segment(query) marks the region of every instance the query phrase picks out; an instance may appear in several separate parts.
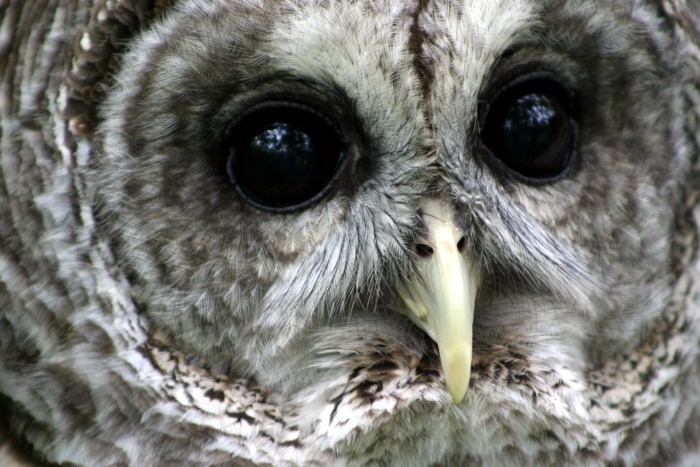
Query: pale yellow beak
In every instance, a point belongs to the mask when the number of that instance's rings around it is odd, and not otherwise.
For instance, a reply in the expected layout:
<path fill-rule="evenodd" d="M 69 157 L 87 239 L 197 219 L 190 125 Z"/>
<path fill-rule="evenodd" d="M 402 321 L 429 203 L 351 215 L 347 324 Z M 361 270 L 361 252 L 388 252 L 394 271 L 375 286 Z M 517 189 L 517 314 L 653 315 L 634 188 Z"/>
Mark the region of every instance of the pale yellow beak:
<path fill-rule="evenodd" d="M 458 244 L 464 235 L 454 222 L 452 208 L 438 201 L 430 199 L 423 202 L 423 219 L 427 229 L 427 237 L 418 239 L 419 247 L 417 263 L 417 277 L 404 278 L 397 281 L 398 294 L 406 306 L 408 316 L 434 340 L 438 345 L 445 381 L 454 403 L 459 403 L 464 400 L 469 385 L 472 355 L 472 331 L 476 291 L 480 280 L 479 274 L 459 250 Z"/>

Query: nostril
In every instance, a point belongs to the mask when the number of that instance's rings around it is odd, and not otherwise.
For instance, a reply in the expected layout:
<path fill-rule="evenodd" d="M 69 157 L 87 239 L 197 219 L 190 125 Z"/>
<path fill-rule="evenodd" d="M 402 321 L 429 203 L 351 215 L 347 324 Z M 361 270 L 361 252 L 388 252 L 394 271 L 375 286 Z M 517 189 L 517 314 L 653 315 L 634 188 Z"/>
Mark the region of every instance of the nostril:
<path fill-rule="evenodd" d="M 461 237 L 457 244 L 457 250 L 461 253 L 463 253 L 465 248 L 466 248 L 466 241 L 464 236 L 462 237 Z"/>
<path fill-rule="evenodd" d="M 416 244 L 415 245 L 415 251 L 418 256 L 424 258 L 432 256 L 434 252 L 433 248 L 426 244 L 418 243 Z"/>

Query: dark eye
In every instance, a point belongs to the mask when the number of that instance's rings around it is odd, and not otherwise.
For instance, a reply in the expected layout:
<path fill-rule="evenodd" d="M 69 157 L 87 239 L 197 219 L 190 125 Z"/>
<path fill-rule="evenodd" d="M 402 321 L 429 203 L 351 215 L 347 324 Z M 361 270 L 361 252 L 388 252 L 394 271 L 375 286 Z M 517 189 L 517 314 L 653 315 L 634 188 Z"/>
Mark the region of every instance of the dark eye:
<path fill-rule="evenodd" d="M 482 141 L 491 153 L 517 174 L 527 179 L 539 182 L 552 180 L 564 173 L 570 167 L 575 146 L 576 128 L 572 115 L 572 100 L 567 91 L 553 80 L 545 78 L 528 79 L 524 78 L 505 87 L 489 105 L 481 135 Z"/>
<path fill-rule="evenodd" d="M 230 181 L 247 201 L 260 208 L 276 211 L 287 211 L 302 208 L 316 201 L 326 193 L 339 167 L 344 153 L 341 138 L 327 120 L 309 109 L 286 105 L 269 105 L 244 117 L 231 131 L 226 141 L 227 161 L 227 171 Z"/>

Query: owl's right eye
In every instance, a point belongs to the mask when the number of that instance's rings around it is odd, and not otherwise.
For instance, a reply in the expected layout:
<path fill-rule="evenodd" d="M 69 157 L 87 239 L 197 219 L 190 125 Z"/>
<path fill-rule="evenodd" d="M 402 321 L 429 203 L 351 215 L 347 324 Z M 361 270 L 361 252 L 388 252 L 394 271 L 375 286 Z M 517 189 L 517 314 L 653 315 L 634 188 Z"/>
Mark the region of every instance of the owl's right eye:
<path fill-rule="evenodd" d="M 290 211 L 303 208 L 318 200 L 326 194 L 341 164 L 344 154 L 344 144 L 334 127 L 323 117 L 310 109 L 301 106 L 280 104 L 270 105 L 246 115 L 231 131 L 226 143 L 227 157 L 227 173 L 230 181 L 242 197 L 255 206 L 268 211 Z"/>

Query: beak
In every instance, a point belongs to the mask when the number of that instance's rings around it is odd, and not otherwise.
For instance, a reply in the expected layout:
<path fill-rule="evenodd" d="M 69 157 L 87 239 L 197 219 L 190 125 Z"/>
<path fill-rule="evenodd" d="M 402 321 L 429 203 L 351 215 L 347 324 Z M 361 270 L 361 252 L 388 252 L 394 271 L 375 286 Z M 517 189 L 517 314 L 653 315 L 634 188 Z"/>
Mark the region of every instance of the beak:
<path fill-rule="evenodd" d="M 469 385 L 472 355 L 472 330 L 476 290 L 480 280 L 479 274 L 460 251 L 464 232 L 455 225 L 452 208 L 431 199 L 423 202 L 423 220 L 427 230 L 426 237 L 417 239 L 416 246 L 418 254 L 416 269 L 418 273 L 415 277 L 398 279 L 397 284 L 398 295 L 405 304 L 409 317 L 437 343 L 446 384 L 454 403 L 459 403 L 464 400 Z"/>

